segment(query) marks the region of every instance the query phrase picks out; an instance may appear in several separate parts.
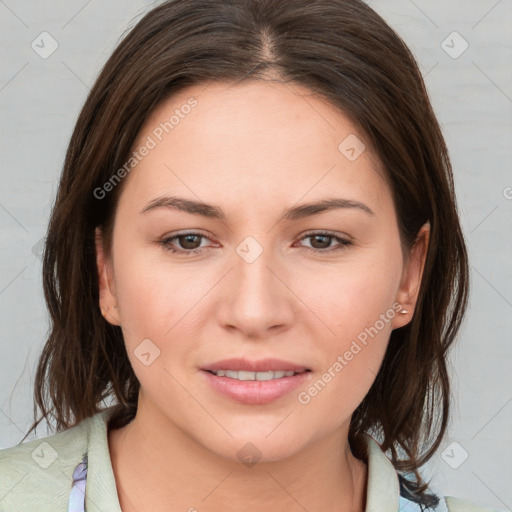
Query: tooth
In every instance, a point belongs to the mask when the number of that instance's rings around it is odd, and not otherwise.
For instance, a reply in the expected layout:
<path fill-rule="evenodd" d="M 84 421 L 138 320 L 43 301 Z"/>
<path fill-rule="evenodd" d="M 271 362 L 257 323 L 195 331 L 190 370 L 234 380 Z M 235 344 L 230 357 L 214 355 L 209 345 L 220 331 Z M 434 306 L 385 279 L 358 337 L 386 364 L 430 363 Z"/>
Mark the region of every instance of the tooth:
<path fill-rule="evenodd" d="M 273 380 L 274 376 L 273 372 L 269 371 L 267 372 L 256 372 L 256 380 L 261 381 Z"/>
<path fill-rule="evenodd" d="M 255 380 L 256 373 L 255 372 L 247 371 L 238 371 L 238 380 L 242 380 L 244 381 L 251 380 Z"/>
<path fill-rule="evenodd" d="M 243 381 L 255 381 L 253 380 L 262 381 L 266 381 L 280 378 L 285 377 L 289 377 L 293 376 L 297 372 L 291 371 L 274 371 L 258 372 L 244 371 L 222 370 L 213 371 L 215 375 L 221 377 L 226 377 Z"/>

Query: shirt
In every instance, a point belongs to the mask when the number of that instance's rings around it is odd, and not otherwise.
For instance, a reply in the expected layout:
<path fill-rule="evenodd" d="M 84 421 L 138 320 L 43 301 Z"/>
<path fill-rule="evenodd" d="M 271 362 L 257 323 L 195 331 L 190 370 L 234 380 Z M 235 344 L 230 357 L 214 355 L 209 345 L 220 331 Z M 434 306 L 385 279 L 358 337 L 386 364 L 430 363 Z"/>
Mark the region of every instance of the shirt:
<path fill-rule="evenodd" d="M 32 440 L 0 451 L 0 512 L 121 512 L 108 445 L 108 420 L 114 408 L 110 407 L 66 430 L 45 438 Z M 375 440 L 368 436 L 364 436 L 367 454 L 368 478 L 366 512 L 421 512 L 421 506 L 400 495 L 399 477 L 393 465 Z M 495 510 L 481 507 L 453 497 L 442 498 L 435 512 L 500 512 Z"/>

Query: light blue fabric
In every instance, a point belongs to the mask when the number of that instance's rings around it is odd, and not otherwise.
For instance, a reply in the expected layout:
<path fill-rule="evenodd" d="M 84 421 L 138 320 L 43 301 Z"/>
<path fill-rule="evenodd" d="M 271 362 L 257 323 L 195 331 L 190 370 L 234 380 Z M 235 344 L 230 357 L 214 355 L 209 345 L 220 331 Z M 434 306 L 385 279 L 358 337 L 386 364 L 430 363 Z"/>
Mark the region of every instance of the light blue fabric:
<path fill-rule="evenodd" d="M 399 502 L 399 512 L 421 512 L 421 509 L 419 505 L 401 496 Z"/>
<path fill-rule="evenodd" d="M 70 494 L 68 508 L 68 512 L 85 512 L 85 496 L 87 472 L 87 455 L 84 455 L 82 460 L 74 470 L 72 488 Z"/>
<path fill-rule="evenodd" d="M 422 512 L 420 505 L 409 500 L 402 496 L 400 496 L 399 503 L 399 512 Z M 429 511 L 442 512 L 448 512 L 444 498 L 441 498 L 438 505 L 435 509 L 428 509 Z"/>

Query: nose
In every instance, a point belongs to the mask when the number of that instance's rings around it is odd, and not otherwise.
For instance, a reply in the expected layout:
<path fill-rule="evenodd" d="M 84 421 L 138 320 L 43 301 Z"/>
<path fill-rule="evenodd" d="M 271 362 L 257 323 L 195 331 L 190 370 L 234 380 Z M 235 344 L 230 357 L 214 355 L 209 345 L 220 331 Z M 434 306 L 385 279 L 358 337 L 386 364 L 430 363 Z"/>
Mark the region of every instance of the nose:
<path fill-rule="evenodd" d="M 218 312 L 218 318 L 222 326 L 227 329 L 240 331 L 243 337 L 255 340 L 267 338 L 290 327 L 295 320 L 294 303 L 297 300 L 292 292 L 292 278 L 286 270 L 285 266 L 279 263 L 277 258 L 273 258 L 271 249 L 264 249 L 254 260 L 245 253 L 241 247 L 233 256 L 233 266 L 226 279 Z M 249 252 L 256 249 L 249 246 Z"/>

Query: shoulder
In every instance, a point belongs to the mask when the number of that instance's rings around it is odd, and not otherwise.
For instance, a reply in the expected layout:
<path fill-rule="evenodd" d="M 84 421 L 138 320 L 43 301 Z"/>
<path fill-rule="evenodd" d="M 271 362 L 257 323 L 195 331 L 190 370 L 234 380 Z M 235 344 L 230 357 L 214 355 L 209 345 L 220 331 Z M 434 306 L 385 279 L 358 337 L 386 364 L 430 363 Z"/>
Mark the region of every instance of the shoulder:
<path fill-rule="evenodd" d="M 393 512 L 397 511 L 402 512 L 504 512 L 497 509 L 486 508 L 458 498 L 448 496 L 444 497 L 439 496 L 439 503 L 435 506 L 420 505 L 402 483 L 408 477 L 398 473 L 390 460 L 377 442 L 369 435 L 364 435 L 359 438 L 364 444 L 364 453 L 368 466 L 368 484 L 366 510 L 374 512 Z"/>
<path fill-rule="evenodd" d="M 506 512 L 497 509 L 493 509 L 484 507 L 459 498 L 448 496 L 439 499 L 439 503 L 436 507 L 432 508 L 421 507 L 418 503 L 412 501 L 400 495 L 399 510 L 401 512 Z"/>
<path fill-rule="evenodd" d="M 506 512 L 496 509 L 483 507 L 452 496 L 448 496 L 439 499 L 439 504 L 433 508 L 422 508 L 419 504 L 400 496 L 399 512 L 404 512 Z"/>
<path fill-rule="evenodd" d="M 454 497 L 446 496 L 444 500 L 446 504 L 446 510 L 450 512 L 505 512 L 498 509 L 485 507 Z"/>
<path fill-rule="evenodd" d="M 60 510 L 66 510 L 72 483 L 73 472 L 82 455 L 87 451 L 91 438 L 91 434 L 98 429 L 98 424 L 105 424 L 105 411 L 84 420 L 74 427 L 48 437 L 33 440 L 0 451 L 0 512 L 20 512 L 35 510 L 42 512 Z"/>
<path fill-rule="evenodd" d="M 411 495 L 401 489 L 405 494 L 400 494 L 399 509 L 400 512 L 506 512 L 496 509 L 487 508 L 456 497 L 448 496 L 442 497 L 438 496 L 439 501 L 437 505 L 428 507 L 425 505 L 421 506 L 417 501 L 413 501 L 414 499 Z M 399 474 L 399 478 L 403 477 Z"/>

